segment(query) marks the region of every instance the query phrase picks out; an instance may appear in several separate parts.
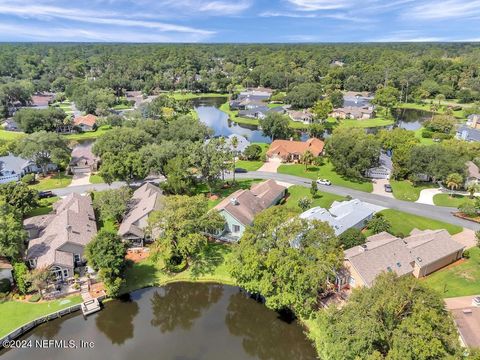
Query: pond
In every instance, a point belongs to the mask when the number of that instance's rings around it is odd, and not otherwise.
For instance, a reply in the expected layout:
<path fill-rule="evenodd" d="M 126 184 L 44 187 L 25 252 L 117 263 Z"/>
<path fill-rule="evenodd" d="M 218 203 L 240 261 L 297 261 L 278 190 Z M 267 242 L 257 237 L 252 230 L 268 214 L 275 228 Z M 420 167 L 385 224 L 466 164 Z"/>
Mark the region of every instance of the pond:
<path fill-rule="evenodd" d="M 402 109 L 398 108 L 393 111 L 393 115 L 396 121 L 396 126 L 408 130 L 412 130 L 414 131 L 419 129 L 423 126 L 423 122 L 432 117 L 432 113 L 427 111 L 416 109 Z"/>
<path fill-rule="evenodd" d="M 256 126 L 251 126 L 242 124 L 238 124 L 230 120 L 228 115 L 224 112 L 218 109 L 227 99 L 223 97 L 209 97 L 205 98 L 198 98 L 191 101 L 201 121 L 214 130 L 214 136 L 228 136 L 233 134 L 237 135 L 241 135 L 248 139 L 251 142 L 271 143 L 271 139 L 268 137 L 263 135 L 262 131 Z"/>
<path fill-rule="evenodd" d="M 311 344 L 303 333 L 303 328 L 295 322 L 289 323 L 280 319 L 278 313 L 269 310 L 263 305 L 250 298 L 236 287 L 213 284 L 189 283 L 178 283 L 159 288 L 151 288 L 134 291 L 128 298 L 107 302 L 103 310 L 86 318 L 80 314 L 67 316 L 41 325 L 25 335 L 21 340 L 32 340 L 51 339 L 60 340 L 93 341 L 95 346 L 90 349 L 69 349 L 61 348 L 39 349 L 31 348 L 0 351 L 1 360 L 16 360 L 31 359 L 42 360 L 135 359 L 141 360 L 148 359 L 177 360 L 184 359 L 219 360 L 230 359 L 299 360 L 316 358 L 316 353 Z"/>

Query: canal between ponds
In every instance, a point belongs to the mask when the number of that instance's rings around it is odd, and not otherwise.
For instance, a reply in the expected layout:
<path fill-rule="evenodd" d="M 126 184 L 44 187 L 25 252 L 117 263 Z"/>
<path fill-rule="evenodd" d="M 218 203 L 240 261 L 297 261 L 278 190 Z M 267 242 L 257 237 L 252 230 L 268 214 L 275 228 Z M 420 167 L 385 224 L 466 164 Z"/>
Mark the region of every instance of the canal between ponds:
<path fill-rule="evenodd" d="M 148 288 L 132 292 L 127 299 L 108 301 L 101 311 L 84 318 L 80 312 L 40 325 L 19 339 L 31 341 L 34 346 L 36 340 L 50 339 L 80 342 L 94 342 L 93 348 L 85 349 L 52 348 L 48 349 L 29 348 L 4 350 L 0 351 L 0 359 L 5 360 L 22 360 L 26 359 L 47 360 L 97 360 L 101 359 L 172 360 L 234 360 L 238 359 L 289 360 L 316 359 L 316 353 L 312 345 L 305 335 L 304 330 L 296 321 L 290 322 L 282 320 L 276 312 L 269 310 L 262 304 L 250 298 L 237 287 L 200 283 L 176 283 L 161 287 Z"/>

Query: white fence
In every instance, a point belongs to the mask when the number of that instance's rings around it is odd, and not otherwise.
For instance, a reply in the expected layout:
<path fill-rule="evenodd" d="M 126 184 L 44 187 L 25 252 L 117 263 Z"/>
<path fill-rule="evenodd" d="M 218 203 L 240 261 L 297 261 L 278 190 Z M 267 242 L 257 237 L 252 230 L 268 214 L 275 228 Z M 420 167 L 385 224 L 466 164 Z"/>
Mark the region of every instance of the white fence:
<path fill-rule="evenodd" d="M 37 326 L 50 320 L 53 320 L 81 309 L 81 304 L 77 304 L 64 309 L 63 309 L 47 315 L 38 318 L 25 324 L 14 330 L 2 338 L 0 338 L 0 348 L 2 348 L 2 342 L 12 340 L 17 338 L 33 328 Z"/>
<path fill-rule="evenodd" d="M 0 184 L 3 184 L 11 182 L 15 182 L 20 180 L 20 176 L 17 174 L 12 175 L 0 176 Z"/>

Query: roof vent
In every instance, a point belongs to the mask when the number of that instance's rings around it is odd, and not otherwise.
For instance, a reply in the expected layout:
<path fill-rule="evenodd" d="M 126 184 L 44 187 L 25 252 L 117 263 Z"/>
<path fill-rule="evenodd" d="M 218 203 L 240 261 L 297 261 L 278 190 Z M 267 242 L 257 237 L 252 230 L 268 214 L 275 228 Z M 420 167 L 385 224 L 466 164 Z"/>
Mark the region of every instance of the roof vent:
<path fill-rule="evenodd" d="M 360 249 L 362 252 L 366 252 L 368 249 L 367 245 L 366 244 L 362 244 L 361 246 L 360 244 Z"/>
<path fill-rule="evenodd" d="M 236 197 L 232 197 L 230 200 L 230 203 L 233 205 L 239 205 L 238 199 Z"/>
<path fill-rule="evenodd" d="M 422 262 L 422 258 L 421 257 L 417 257 L 417 260 L 420 262 Z"/>

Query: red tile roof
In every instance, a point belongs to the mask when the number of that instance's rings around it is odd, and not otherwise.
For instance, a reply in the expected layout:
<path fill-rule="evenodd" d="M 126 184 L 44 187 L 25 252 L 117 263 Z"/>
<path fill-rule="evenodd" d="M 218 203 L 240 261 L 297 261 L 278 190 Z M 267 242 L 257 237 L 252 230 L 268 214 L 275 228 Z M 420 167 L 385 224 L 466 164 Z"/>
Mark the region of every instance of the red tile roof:
<path fill-rule="evenodd" d="M 89 114 L 85 116 L 76 117 L 74 120 L 74 125 L 80 125 L 82 124 L 87 125 L 92 127 L 96 124 L 97 118 L 95 115 Z"/>
<path fill-rule="evenodd" d="M 324 148 L 324 142 L 316 138 L 311 138 L 305 142 L 289 140 L 277 140 L 273 141 L 268 150 L 267 153 L 268 156 L 272 156 L 276 155 L 282 157 L 286 157 L 291 154 L 303 154 L 308 150 L 315 156 L 319 156 L 322 152 Z"/>

